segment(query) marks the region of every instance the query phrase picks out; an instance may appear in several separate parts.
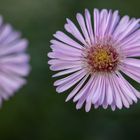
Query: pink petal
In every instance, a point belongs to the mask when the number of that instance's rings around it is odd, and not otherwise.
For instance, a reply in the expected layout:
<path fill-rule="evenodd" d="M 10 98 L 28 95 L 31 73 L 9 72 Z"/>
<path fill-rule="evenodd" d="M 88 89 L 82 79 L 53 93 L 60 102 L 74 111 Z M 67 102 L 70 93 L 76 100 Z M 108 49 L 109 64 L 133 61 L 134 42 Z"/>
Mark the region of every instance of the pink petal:
<path fill-rule="evenodd" d="M 85 14 L 86 24 L 89 35 L 92 45 L 94 42 L 94 36 L 92 24 L 90 12 L 89 13 L 88 9 L 85 9 Z"/>
<path fill-rule="evenodd" d="M 105 9 L 103 9 L 100 13 L 100 20 L 99 27 L 100 25 L 99 30 L 101 40 L 103 38 L 104 38 L 107 26 L 107 21 L 108 11 Z"/>
<path fill-rule="evenodd" d="M 125 95 L 130 97 L 130 98 L 136 102 L 137 102 L 137 99 L 134 93 L 132 88 L 126 80 L 122 77 L 120 73 L 118 73 L 119 78 L 118 76 L 117 78 L 119 83 L 120 84 L 123 91 Z"/>
<path fill-rule="evenodd" d="M 14 43 L 8 45 L 4 45 L 1 47 L 0 48 L 0 55 L 7 55 L 13 53 L 17 53 L 25 51 L 26 47 L 27 49 L 28 41 L 25 39 L 21 39 L 23 40 L 17 41 Z"/>
<path fill-rule="evenodd" d="M 94 14 L 93 12 L 94 18 L 94 31 L 95 37 L 98 37 L 99 35 L 99 29 L 100 17 L 99 10 L 98 9 L 94 9 Z"/>
<path fill-rule="evenodd" d="M 78 43 L 65 34 L 63 32 L 59 31 L 57 31 L 55 35 L 54 33 L 54 37 L 63 42 L 78 49 L 82 49 L 84 47 L 82 46 Z"/>
<path fill-rule="evenodd" d="M 110 106 L 112 104 L 113 100 L 113 90 L 110 82 L 112 82 L 110 80 L 111 76 L 109 75 L 108 74 L 105 78 L 106 82 L 105 80 L 106 86 L 106 92 L 107 96 L 106 94 L 107 98 L 107 102 Z"/>
<path fill-rule="evenodd" d="M 89 75 L 86 75 L 79 83 L 72 91 L 68 96 L 66 100 L 66 103 L 68 101 L 75 96 L 78 91 L 80 90 L 87 79 Z"/>
<path fill-rule="evenodd" d="M 54 82 L 54 86 L 58 86 L 68 82 L 75 78 L 79 77 L 79 75 L 80 75 L 86 72 L 84 71 L 86 70 L 80 70 L 66 77 L 61 79 Z"/>
<path fill-rule="evenodd" d="M 73 68 L 59 72 L 51 77 L 59 77 L 60 76 L 69 74 L 75 72 L 79 70 L 81 70 L 81 66 L 79 67 Z"/>
<path fill-rule="evenodd" d="M 77 39 L 86 46 L 87 46 L 87 44 L 85 40 L 79 30 L 78 28 L 77 30 L 77 28 L 73 22 L 71 20 L 67 19 L 67 24 L 65 24 L 65 27 L 66 31 L 70 33 Z"/>
<path fill-rule="evenodd" d="M 114 90 L 114 100 L 116 104 L 116 105 L 120 110 L 122 107 L 122 102 L 121 97 L 119 93 L 119 89 L 118 91 L 116 84 L 116 80 L 118 83 L 117 78 L 116 79 L 114 75 L 112 75 L 112 76 L 111 82 L 112 80 L 111 84 L 112 82 L 112 87 Z"/>
<path fill-rule="evenodd" d="M 139 20 L 131 19 L 133 20 L 128 21 L 130 22 L 126 21 L 125 20 L 124 25 L 120 25 L 120 27 L 118 30 L 117 27 L 115 31 L 119 30 L 117 31 L 120 33 L 116 34 L 114 33 L 113 37 L 114 35 L 114 38 L 117 38 L 117 42 L 118 42 L 124 39 L 133 32 L 139 27 L 138 22 L 139 24 Z"/>
<path fill-rule="evenodd" d="M 78 13 L 76 16 L 78 22 L 81 28 L 83 34 L 87 43 L 91 45 L 90 37 L 89 36 L 86 26 L 84 19 L 84 17 L 80 14 Z"/>
<path fill-rule="evenodd" d="M 70 76 L 67 77 L 67 79 L 62 79 L 65 81 L 58 81 L 60 82 L 57 81 L 53 84 L 58 85 L 59 85 L 56 89 L 57 92 L 59 93 L 63 92 L 67 90 L 73 86 L 81 80 L 87 73 L 86 72 L 81 70 L 82 71 L 78 71 L 80 72 L 82 72 L 78 74 L 78 72 L 77 73 L 77 75 L 75 75 L 75 78 L 72 74 L 70 78 Z"/>
<path fill-rule="evenodd" d="M 61 60 L 65 60 L 66 62 L 66 60 L 71 61 L 80 61 L 81 59 L 81 57 L 73 55 L 74 54 L 67 53 L 69 54 L 62 52 L 50 52 L 52 53 L 48 53 L 48 57 L 57 59 Z"/>
<path fill-rule="evenodd" d="M 84 94 L 90 94 L 88 93 L 92 91 L 89 91 L 91 85 L 94 81 L 94 77 L 95 78 L 93 75 L 85 85 L 74 98 L 73 101 L 75 102 L 79 100 Z"/>
<path fill-rule="evenodd" d="M 60 51 L 65 52 L 69 52 L 79 54 L 77 53 L 81 54 L 81 50 L 73 47 L 74 46 L 71 46 L 56 40 L 51 40 L 51 43 L 54 44 L 49 47 L 51 47 L 53 51 L 58 51 L 62 52 Z"/>
<path fill-rule="evenodd" d="M 112 15 L 112 18 L 109 23 L 110 23 L 109 26 L 109 27 L 108 31 L 106 35 L 111 36 L 112 36 L 112 34 L 114 31 L 116 27 L 116 26 L 118 23 L 120 19 L 119 14 L 118 16 L 118 11 L 114 11 Z"/>

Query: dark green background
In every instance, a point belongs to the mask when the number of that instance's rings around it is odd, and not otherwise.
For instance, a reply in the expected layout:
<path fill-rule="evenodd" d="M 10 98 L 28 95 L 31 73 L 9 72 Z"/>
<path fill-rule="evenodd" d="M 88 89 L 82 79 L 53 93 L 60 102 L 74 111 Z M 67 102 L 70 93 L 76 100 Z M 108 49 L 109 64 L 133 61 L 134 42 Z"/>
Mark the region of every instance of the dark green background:
<path fill-rule="evenodd" d="M 5 21 L 11 23 L 15 29 L 19 30 L 23 33 L 23 37 L 27 37 L 30 43 L 28 51 L 31 56 L 31 62 L 32 70 L 28 79 L 28 84 L 17 93 L 11 100 L 4 102 L 2 109 L 0 111 L 0 140 L 139 140 L 140 128 L 140 103 L 135 104 L 129 109 L 116 110 L 114 113 L 109 109 L 106 110 L 102 109 L 92 109 L 89 113 L 85 113 L 84 109 L 77 111 L 74 104 L 72 102 L 64 103 L 65 99 L 68 94 L 67 92 L 60 95 L 56 94 L 55 89 L 53 86 L 53 79 L 50 77 L 53 73 L 49 71 L 47 53 L 50 49 L 49 47 L 50 43 L 49 42 L 52 38 L 53 33 L 58 30 L 63 30 L 63 26 L 65 22 L 66 17 L 69 17 L 75 21 L 75 14 L 78 12 L 83 12 L 86 7 L 92 11 L 93 8 L 105 8 L 118 9 L 122 15 L 127 14 L 132 17 L 140 17 L 140 0 L 0 0 L 0 14 L 4 16 Z"/>

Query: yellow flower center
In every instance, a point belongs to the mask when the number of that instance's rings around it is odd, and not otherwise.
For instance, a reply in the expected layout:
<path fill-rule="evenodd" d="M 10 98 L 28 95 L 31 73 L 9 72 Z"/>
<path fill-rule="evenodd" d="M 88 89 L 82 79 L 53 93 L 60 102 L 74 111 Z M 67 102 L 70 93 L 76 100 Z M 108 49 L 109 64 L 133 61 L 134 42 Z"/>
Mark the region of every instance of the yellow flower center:
<path fill-rule="evenodd" d="M 100 63 L 98 64 L 102 63 L 105 63 L 110 61 L 110 57 L 107 52 L 107 51 L 103 49 L 99 49 L 98 52 L 97 51 L 94 55 L 93 53 L 93 59 L 95 59 L 96 63 Z"/>
<path fill-rule="evenodd" d="M 90 67 L 91 70 L 95 72 L 95 71 L 104 72 L 110 72 L 115 70 L 117 66 L 119 60 L 118 59 L 118 54 L 116 50 L 116 49 L 109 45 L 97 45 L 92 47 L 88 50 L 88 51 L 86 59 L 89 67 Z"/>

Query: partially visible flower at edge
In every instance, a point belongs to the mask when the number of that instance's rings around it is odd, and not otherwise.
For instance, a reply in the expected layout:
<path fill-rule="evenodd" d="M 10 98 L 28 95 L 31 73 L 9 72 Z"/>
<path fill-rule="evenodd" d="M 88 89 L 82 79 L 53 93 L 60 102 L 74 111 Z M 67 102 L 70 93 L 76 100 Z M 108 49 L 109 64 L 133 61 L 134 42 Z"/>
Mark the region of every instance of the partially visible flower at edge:
<path fill-rule="evenodd" d="M 29 61 L 29 57 L 26 53 L 25 51 L 26 51 L 28 45 L 28 41 L 25 39 L 21 39 L 21 34 L 18 32 L 13 30 L 13 29 L 10 24 L 7 24 L 3 23 L 3 19 L 0 15 L 0 107 L 1 105 L 3 100 L 7 100 L 20 88 L 26 83 L 26 81 L 24 77 L 28 75 L 30 70 Z"/>
<path fill-rule="evenodd" d="M 73 89 L 66 99 L 68 101 L 73 98 L 73 102 L 77 102 L 76 107 L 79 110 L 84 104 L 86 112 L 90 111 L 92 104 L 97 109 L 100 105 L 105 109 L 110 105 L 113 111 L 117 108 L 122 109 L 123 106 L 128 108 L 135 102 L 140 98 L 140 93 L 125 79 L 124 74 L 136 81 L 140 84 L 140 60 L 136 57 L 140 57 L 140 23 L 139 25 L 140 19 L 136 19 L 134 18 L 130 19 L 127 15 L 120 18 L 117 10 L 113 12 L 112 10 L 108 10 L 104 9 L 100 11 L 98 9 L 94 9 L 93 16 L 93 21 L 90 13 L 86 8 L 84 17 L 80 12 L 76 16 L 80 29 L 78 29 L 74 23 L 69 19 L 67 19 L 67 23 L 65 25 L 65 30 L 72 36 L 69 36 L 62 32 L 58 30 L 54 36 L 56 39 L 51 40 L 51 46 L 52 52 L 48 53 L 48 57 L 52 59 L 48 62 L 50 65 L 50 70 L 59 72 L 52 77 L 64 76 L 59 80 L 57 80 L 53 85 L 57 87 L 56 90 L 59 93 L 63 92 L 73 87 Z"/>

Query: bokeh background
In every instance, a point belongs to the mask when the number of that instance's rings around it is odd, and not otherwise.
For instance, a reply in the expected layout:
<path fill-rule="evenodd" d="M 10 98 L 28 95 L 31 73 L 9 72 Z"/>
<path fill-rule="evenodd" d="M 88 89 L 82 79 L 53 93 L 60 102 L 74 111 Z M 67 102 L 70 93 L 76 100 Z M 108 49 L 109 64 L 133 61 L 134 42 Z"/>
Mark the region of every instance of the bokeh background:
<path fill-rule="evenodd" d="M 28 38 L 30 43 L 28 51 L 31 57 L 31 62 L 32 70 L 28 78 L 28 84 L 19 91 L 8 101 L 4 102 L 2 107 L 0 110 L 0 140 L 139 140 L 140 128 L 140 101 L 129 109 L 116 110 L 114 113 L 109 109 L 105 110 L 100 108 L 96 110 L 93 108 L 89 113 L 85 113 L 84 109 L 77 111 L 75 108 L 75 104 L 71 102 L 65 103 L 65 99 L 68 94 L 67 92 L 60 95 L 55 92 L 55 88 L 53 86 L 54 79 L 50 78 L 53 73 L 49 70 L 47 54 L 50 50 L 49 46 L 49 42 L 56 30 L 64 30 L 63 27 L 67 17 L 68 17 L 75 21 L 75 16 L 78 11 L 83 13 L 85 8 L 87 8 L 92 12 L 93 8 L 99 8 L 118 9 L 121 15 L 127 14 L 132 17 L 140 17 L 140 7 L 139 9 L 140 1 L 138 0 L 0 0 L 0 14 L 4 17 L 5 21 L 11 23 L 15 29 L 20 30 L 25 38 Z M 140 85 L 131 81 L 139 89 Z"/>

